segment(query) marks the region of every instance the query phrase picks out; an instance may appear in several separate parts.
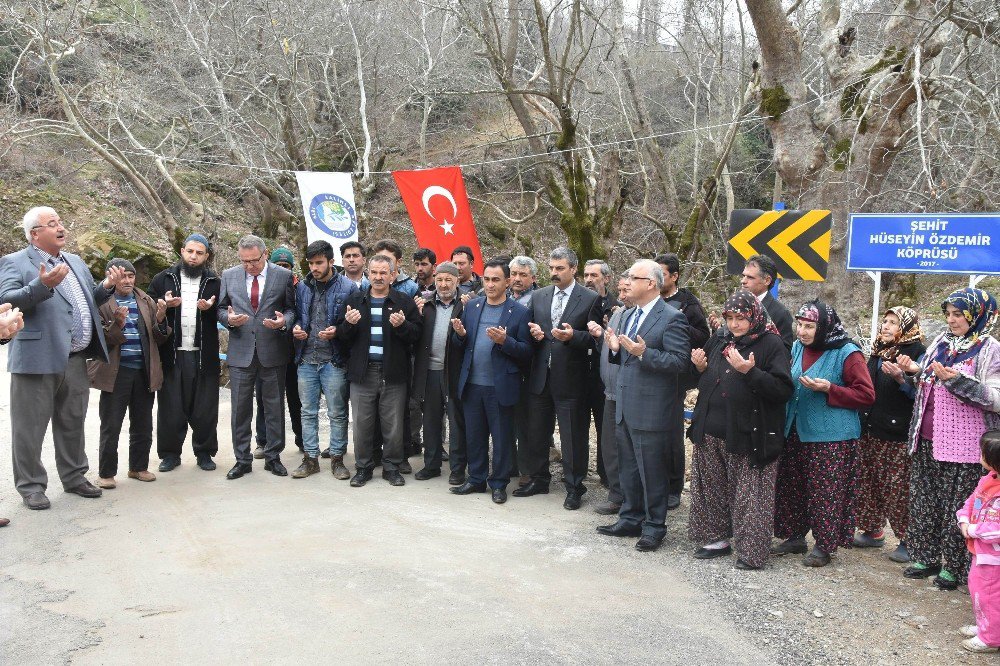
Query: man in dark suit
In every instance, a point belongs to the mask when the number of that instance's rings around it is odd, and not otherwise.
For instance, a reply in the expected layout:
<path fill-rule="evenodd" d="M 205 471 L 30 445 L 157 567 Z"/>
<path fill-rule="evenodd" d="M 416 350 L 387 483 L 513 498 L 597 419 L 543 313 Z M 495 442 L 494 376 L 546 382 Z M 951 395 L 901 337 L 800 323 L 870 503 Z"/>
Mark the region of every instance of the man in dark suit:
<path fill-rule="evenodd" d="M 624 331 L 607 330 L 606 341 L 610 362 L 621 365 L 616 390 L 616 420 L 618 428 L 620 478 L 624 497 L 617 522 L 611 525 L 598 527 L 598 532 L 610 536 L 640 536 L 635 549 L 642 551 L 655 551 L 664 539 L 668 489 L 668 434 L 683 416 L 677 385 L 677 376 L 688 368 L 690 352 L 689 329 L 684 314 L 661 299 L 659 293 L 664 281 L 662 269 L 652 260 L 639 260 L 629 270 L 630 294 L 635 306 L 622 325 Z"/>
<path fill-rule="evenodd" d="M 465 346 L 457 343 L 451 335 L 451 320 L 462 316 L 463 305 L 458 295 L 459 270 L 453 263 L 446 261 L 438 265 L 434 277 L 434 289 L 430 299 L 419 305 L 423 320 L 421 338 L 415 349 L 413 388 L 412 397 L 420 403 L 423 422 L 424 466 L 413 478 L 423 481 L 440 476 L 443 457 L 443 424 L 446 412 L 448 421 L 448 457 L 451 473 L 448 481 L 452 485 L 461 485 L 465 482 L 466 458 L 465 420 L 458 397 L 457 388 Z"/>
<path fill-rule="evenodd" d="M 595 350 L 587 326 L 588 322 L 602 320 L 598 294 L 575 282 L 578 259 L 571 249 L 563 247 L 552 251 L 548 260 L 552 285 L 533 292 L 530 331 L 535 346 L 528 386 L 533 399 L 529 416 L 529 436 L 525 444 L 523 458 L 526 464 L 520 471 L 531 475 L 532 481 L 513 492 L 516 497 L 525 497 L 548 492 L 551 479 L 548 456 L 548 445 L 557 420 L 559 425 L 565 488 L 567 492 L 564 508 L 574 510 L 580 508 L 589 461 L 589 413 L 586 407 L 590 356 Z"/>
<path fill-rule="evenodd" d="M 261 385 L 266 428 L 265 469 L 278 476 L 287 476 L 288 472 L 280 460 L 280 454 L 284 447 L 284 385 L 290 354 L 290 331 L 295 322 L 295 290 L 292 272 L 268 261 L 266 245 L 261 238 L 249 234 L 239 241 L 237 249 L 241 265 L 227 269 L 222 273 L 218 313 L 219 322 L 229 330 L 227 361 L 230 369 L 231 409 L 231 428 L 236 463 L 226 476 L 234 480 L 252 471 L 253 456 L 250 446 L 252 431 L 255 386 L 259 377 L 263 380 Z"/>
<path fill-rule="evenodd" d="M 766 255 L 754 255 L 748 259 L 742 274 L 741 283 L 742 288 L 749 290 L 758 298 L 777 328 L 786 347 L 790 350 L 795 337 L 792 316 L 786 308 L 770 294 L 770 290 L 777 278 L 777 268 L 775 262 Z"/>
<path fill-rule="evenodd" d="M 85 422 L 89 398 L 89 383 L 85 361 L 90 357 L 106 362 L 109 358 L 99 306 L 110 298 L 125 274 L 121 267 L 111 267 L 104 282 L 97 284 L 82 259 L 63 250 L 68 233 L 55 209 L 49 207 L 35 207 L 23 217 L 23 230 L 29 245 L 20 251 L 4 256 L 0 262 L 0 302 L 9 303 L 23 314 L 24 328 L 8 346 L 8 370 L 11 374 L 12 459 L 16 487 L 28 509 L 41 510 L 51 508 L 46 493 L 48 477 L 41 459 L 43 441 L 50 422 L 60 480 L 65 491 L 87 498 L 101 497 L 102 491 L 85 478 L 89 465 L 85 450 Z"/>
<path fill-rule="evenodd" d="M 452 493 L 462 495 L 487 491 L 487 485 L 492 489 L 492 501 L 498 504 L 506 502 L 513 453 L 514 431 L 514 410 L 520 395 L 521 366 L 531 358 L 532 350 L 528 329 L 529 310 L 507 295 L 506 290 L 509 273 L 509 265 L 501 260 L 492 260 L 485 265 L 482 279 L 485 296 L 469 300 L 461 318 L 452 319 L 453 336 L 465 349 L 458 387 L 466 422 L 469 479 L 465 484 L 451 489 Z M 492 473 L 490 473 L 489 442 L 491 435 L 493 440 Z"/>

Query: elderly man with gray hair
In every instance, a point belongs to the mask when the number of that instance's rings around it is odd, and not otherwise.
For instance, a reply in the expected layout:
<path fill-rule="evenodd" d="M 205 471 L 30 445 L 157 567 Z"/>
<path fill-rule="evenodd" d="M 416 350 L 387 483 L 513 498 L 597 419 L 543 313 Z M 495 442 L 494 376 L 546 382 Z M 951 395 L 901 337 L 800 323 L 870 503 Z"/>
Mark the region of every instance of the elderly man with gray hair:
<path fill-rule="evenodd" d="M 43 440 L 51 420 L 58 472 L 65 491 L 87 498 L 101 497 L 102 491 L 84 478 L 90 466 L 85 452 L 84 426 L 89 400 L 89 383 L 86 365 L 88 357 L 108 361 L 108 351 L 98 307 L 110 298 L 125 272 L 119 267 L 111 267 L 102 283 L 96 284 L 88 268 L 78 256 L 63 251 L 68 234 L 57 212 L 48 206 L 30 209 L 22 220 L 28 247 L 0 259 L 0 301 L 21 309 L 25 326 L 9 345 L 8 368 L 11 376 L 12 453 L 15 485 L 29 509 L 44 510 L 51 506 L 46 494 L 48 478 L 40 457 Z"/>
<path fill-rule="evenodd" d="M 616 523 L 596 528 L 600 534 L 619 537 L 640 537 L 635 546 L 637 550 L 647 552 L 656 550 L 664 539 L 668 489 L 668 434 L 683 417 L 683 406 L 678 393 L 678 375 L 688 370 L 690 354 L 689 328 L 684 314 L 659 298 L 664 279 L 662 268 L 652 260 L 639 260 L 628 271 L 629 295 L 635 307 L 623 315 L 620 330 L 608 327 L 605 336 L 606 349 L 610 362 L 620 366 L 615 394 L 619 472 L 624 497 Z"/>
<path fill-rule="evenodd" d="M 413 398 L 419 401 L 422 407 L 424 454 L 424 467 L 414 475 L 417 480 L 428 480 L 441 475 L 444 446 L 443 420 L 448 419 L 448 456 L 450 471 L 449 481 L 451 485 L 461 486 L 466 480 L 467 458 L 464 415 L 457 391 L 465 348 L 450 335 L 452 319 L 460 319 L 464 306 L 458 294 L 460 274 L 458 267 L 449 260 L 436 265 L 433 295 L 429 300 L 418 299 L 417 303 L 422 316 L 422 331 L 420 340 L 414 350 Z"/>
<path fill-rule="evenodd" d="M 227 475 L 227 479 L 237 479 L 252 471 L 253 456 L 250 447 L 255 388 L 258 378 L 262 379 L 263 405 L 266 431 L 265 470 L 277 476 L 287 476 L 288 472 L 280 460 L 280 454 L 284 447 L 284 398 L 286 367 L 290 357 L 290 332 L 295 322 L 295 287 L 291 271 L 269 262 L 265 242 L 257 236 L 247 235 L 240 240 L 237 247 L 240 264 L 224 271 L 222 275 L 218 312 L 219 322 L 229 330 L 228 364 L 230 369 L 231 409 L 231 429 L 236 463 Z"/>

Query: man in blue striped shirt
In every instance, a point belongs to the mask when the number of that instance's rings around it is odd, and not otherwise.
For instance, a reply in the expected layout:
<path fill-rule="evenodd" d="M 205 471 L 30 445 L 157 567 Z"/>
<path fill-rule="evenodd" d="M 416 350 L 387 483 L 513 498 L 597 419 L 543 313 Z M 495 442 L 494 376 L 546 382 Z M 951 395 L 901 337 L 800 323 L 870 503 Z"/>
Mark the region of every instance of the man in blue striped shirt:
<path fill-rule="evenodd" d="M 403 443 L 404 415 L 407 405 L 407 390 L 411 369 L 411 347 L 420 340 L 422 322 L 417 307 L 410 296 L 391 288 L 395 275 L 395 264 L 389 256 L 375 255 L 370 259 L 368 274 L 371 285 L 367 290 L 355 293 L 347 301 L 344 323 L 338 327 L 338 336 L 350 351 L 347 367 L 354 424 L 355 463 L 358 471 L 350 483 L 355 487 L 363 486 L 372 478 L 374 466 L 373 450 L 375 423 L 380 423 L 383 436 L 382 477 L 396 487 L 405 483 L 398 467 L 405 461 Z"/>
<path fill-rule="evenodd" d="M 115 489 L 118 466 L 118 442 L 126 412 L 129 418 L 128 478 L 146 482 L 154 481 L 156 476 L 148 470 L 153 428 L 152 412 L 155 392 L 161 388 L 163 377 L 159 348 L 169 337 L 171 330 L 166 321 L 166 299 L 155 300 L 135 286 L 135 267 L 128 260 L 117 258 L 108 263 L 108 272 L 117 267 L 125 272 L 117 286 L 113 297 L 99 307 L 99 312 L 109 352 L 107 362 L 94 359 L 87 361 L 91 387 L 101 391 L 99 407 L 100 421 L 99 474 L 98 488 Z"/>

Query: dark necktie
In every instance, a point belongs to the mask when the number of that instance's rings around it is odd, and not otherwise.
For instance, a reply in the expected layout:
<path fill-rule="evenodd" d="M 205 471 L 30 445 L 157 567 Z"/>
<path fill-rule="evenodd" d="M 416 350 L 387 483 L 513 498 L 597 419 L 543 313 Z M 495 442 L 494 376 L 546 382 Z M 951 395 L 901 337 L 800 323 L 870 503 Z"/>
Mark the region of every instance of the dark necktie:
<path fill-rule="evenodd" d="M 253 310 L 255 313 L 259 307 L 259 287 L 258 276 L 253 276 L 253 280 L 251 288 L 250 297 L 250 303 Z"/>
<path fill-rule="evenodd" d="M 631 340 L 635 341 L 635 339 L 638 329 L 638 325 L 641 318 L 642 313 L 641 309 L 637 308 L 632 320 L 627 336 Z"/>

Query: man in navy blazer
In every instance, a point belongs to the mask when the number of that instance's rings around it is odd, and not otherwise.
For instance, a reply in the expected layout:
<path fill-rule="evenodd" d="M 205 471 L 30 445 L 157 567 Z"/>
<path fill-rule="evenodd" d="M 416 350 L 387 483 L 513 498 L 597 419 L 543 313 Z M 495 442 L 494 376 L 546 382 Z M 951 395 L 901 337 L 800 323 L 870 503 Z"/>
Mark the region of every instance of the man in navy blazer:
<path fill-rule="evenodd" d="M 452 319 L 453 337 L 465 350 L 458 388 L 465 416 L 468 463 L 468 478 L 464 484 L 450 489 L 452 493 L 462 495 L 487 491 L 487 484 L 492 490 L 492 500 L 499 505 L 506 502 L 513 452 L 514 428 L 514 411 L 519 399 L 521 380 L 521 366 L 530 361 L 533 351 L 528 332 L 529 310 L 506 294 L 509 266 L 505 261 L 493 260 L 486 264 L 482 278 L 485 294 L 466 303 L 461 319 Z M 491 434 L 493 439 L 492 473 L 490 473 L 489 441 Z"/>
<path fill-rule="evenodd" d="M 640 536 L 635 549 L 642 551 L 655 551 L 664 539 L 668 491 L 668 458 L 669 434 L 683 414 L 678 389 L 678 375 L 688 369 L 690 342 L 687 319 L 681 311 L 665 303 L 659 296 L 664 280 L 662 269 L 652 260 L 639 260 L 629 270 L 630 295 L 635 307 L 622 317 L 621 330 L 607 329 L 606 340 L 610 362 L 620 365 L 616 391 L 616 416 L 619 452 L 619 473 L 624 497 L 616 524 L 598 527 L 598 532 L 610 536 Z"/>

